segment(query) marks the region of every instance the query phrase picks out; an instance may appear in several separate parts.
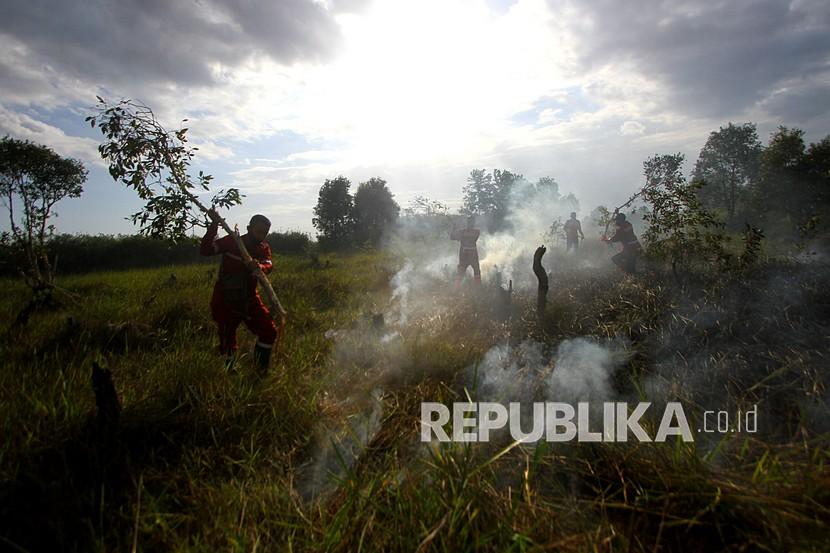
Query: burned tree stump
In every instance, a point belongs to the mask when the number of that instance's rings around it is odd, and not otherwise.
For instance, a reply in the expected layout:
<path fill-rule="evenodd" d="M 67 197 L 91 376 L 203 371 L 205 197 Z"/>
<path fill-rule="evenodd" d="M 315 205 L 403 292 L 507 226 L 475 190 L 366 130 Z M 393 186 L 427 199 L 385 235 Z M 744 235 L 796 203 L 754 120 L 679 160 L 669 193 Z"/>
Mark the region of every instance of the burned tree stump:
<path fill-rule="evenodd" d="M 112 372 L 108 369 L 103 369 L 94 361 L 92 371 L 92 385 L 96 400 L 98 429 L 102 438 L 110 437 L 117 428 L 121 410 L 121 404 L 117 394 L 112 378 Z"/>
<path fill-rule="evenodd" d="M 538 280 L 537 299 L 537 314 L 540 318 L 544 315 L 546 306 L 546 298 L 549 287 L 548 275 L 541 263 L 543 257 L 546 252 L 546 248 L 542 245 L 536 249 L 533 259 L 533 271 Z"/>

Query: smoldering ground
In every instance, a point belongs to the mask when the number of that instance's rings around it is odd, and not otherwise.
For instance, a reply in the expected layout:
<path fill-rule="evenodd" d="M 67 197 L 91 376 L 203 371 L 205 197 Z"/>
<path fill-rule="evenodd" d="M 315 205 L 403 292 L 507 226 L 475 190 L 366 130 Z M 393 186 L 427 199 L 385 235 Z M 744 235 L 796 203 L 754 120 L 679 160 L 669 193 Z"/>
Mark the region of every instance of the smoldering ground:
<path fill-rule="evenodd" d="M 660 414 L 668 401 L 680 401 L 695 427 L 706 410 L 739 411 L 758 405 L 758 432 L 751 439 L 780 442 L 827 433 L 828 408 L 826 386 L 830 328 L 830 271 L 825 264 L 790 261 L 735 275 L 717 275 L 703 285 L 679 285 L 659 266 L 641 266 L 638 276 L 628 277 L 617 272 L 609 259 L 617 250 L 597 240 L 605 226 L 587 216 L 582 218 L 586 239 L 578 252 L 566 252 L 564 242 L 551 235 L 551 221 L 566 219 L 574 205 L 539 197 L 512 202 L 505 230 L 488 234 L 484 228 L 478 244 L 484 285 L 473 286 L 470 269 L 458 289 L 454 284 L 459 243 L 448 240 L 453 224 L 462 225 L 464 219 L 445 216 L 409 216 L 387 240 L 386 249 L 394 269 L 385 295 L 367 300 L 366 315 L 349 328 L 331 329 L 331 377 L 323 416 L 307 458 L 306 477 L 297 479 L 307 498 L 324 492 L 333 475 L 342 475 L 384 426 L 385 402 L 390 393 L 428 378 L 449 384 L 462 400 L 468 392 L 475 401 L 651 402 Z M 543 242 L 550 248 L 544 260 L 550 279 L 547 314 L 540 320 L 533 310 L 537 283 L 530 269 L 533 249 Z M 695 434 L 700 451 L 727 451 L 747 435 Z M 448 357 L 435 363 L 438 354 Z"/>
<path fill-rule="evenodd" d="M 386 250 L 398 266 L 389 282 L 388 297 L 367 299 L 366 314 L 349 328 L 329 329 L 326 334 L 332 341 L 330 389 L 325 392 L 324 410 L 304 464 L 300 467 L 297 486 L 304 497 L 311 497 L 323 492 L 334 476 L 342 475 L 354 463 L 379 429 L 382 416 L 384 391 L 431 376 L 451 381 L 457 372 L 493 343 L 494 336 L 503 335 L 512 313 L 511 288 L 527 294 L 536 285 L 529 270 L 533 251 L 538 243 L 562 241 L 550 230 L 554 220 L 564 221 L 578 206 L 572 196 L 564 201 L 555 190 L 534 191 L 524 182 L 511 195 L 505 229 L 495 233 L 484 231 L 478 245 L 485 282 L 481 288 L 472 287 L 469 269 L 466 281 L 456 290 L 454 286 L 458 256 L 458 243 L 449 240 L 452 227 L 466 224 L 462 217 L 412 215 L 401 219 L 397 229 L 386 238 Z M 431 363 L 424 351 L 435 352 L 442 348 L 470 352 L 462 354 L 461 361 L 452 372 L 447 372 L 444 362 Z M 599 255 L 580 257 L 582 263 L 600 265 Z M 479 222 L 485 228 L 490 222 L 482 218 Z M 572 259 L 562 258 L 571 265 L 576 266 Z M 586 231 L 593 226 L 586 220 Z"/>

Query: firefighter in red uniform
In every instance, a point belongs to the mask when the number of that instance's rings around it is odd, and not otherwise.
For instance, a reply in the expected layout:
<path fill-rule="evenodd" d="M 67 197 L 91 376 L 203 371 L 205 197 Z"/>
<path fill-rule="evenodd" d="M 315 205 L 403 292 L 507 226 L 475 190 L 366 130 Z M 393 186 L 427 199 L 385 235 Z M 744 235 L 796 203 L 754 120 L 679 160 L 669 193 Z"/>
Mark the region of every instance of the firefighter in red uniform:
<path fill-rule="evenodd" d="M 622 246 L 621 252 L 613 256 L 612 260 L 620 269 L 629 274 L 634 274 L 635 270 L 636 260 L 641 251 L 641 246 L 634 232 L 632 224 L 627 221 L 624 214 L 619 213 L 614 217 L 616 229 L 615 233 L 611 238 L 602 238 L 610 243 L 619 242 Z"/>
<path fill-rule="evenodd" d="M 237 327 L 243 322 L 257 337 L 254 353 L 255 364 L 263 373 L 268 368 L 272 349 L 278 337 L 278 330 L 258 292 L 256 279 L 253 273 L 257 266 L 267 275 L 272 269 L 271 249 L 265 240 L 272 224 L 264 215 L 254 215 L 249 222 L 247 233 L 240 238 L 252 259 L 248 266 L 243 262 L 237 244 L 231 235 L 216 240 L 220 217 L 212 210 L 208 213 L 211 222 L 201 242 L 200 255 L 222 255 L 218 279 L 215 285 L 210 304 L 213 318 L 218 326 L 220 352 L 231 362 L 238 347 L 236 336 Z"/>
<path fill-rule="evenodd" d="M 467 227 L 462 229 L 453 229 L 450 235 L 451 240 L 456 240 L 460 241 L 459 259 L 456 282 L 456 287 L 458 287 L 466 273 L 467 267 L 472 266 L 476 284 L 481 284 L 481 275 L 476 242 L 480 235 L 479 229 L 474 228 L 474 217 L 470 216 L 467 220 Z"/>

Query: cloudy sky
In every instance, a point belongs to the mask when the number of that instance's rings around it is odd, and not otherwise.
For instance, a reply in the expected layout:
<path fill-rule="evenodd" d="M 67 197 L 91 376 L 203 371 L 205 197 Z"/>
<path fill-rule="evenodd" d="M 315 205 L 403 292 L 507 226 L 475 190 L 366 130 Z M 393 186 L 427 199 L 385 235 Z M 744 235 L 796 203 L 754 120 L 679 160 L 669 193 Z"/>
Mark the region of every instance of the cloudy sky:
<path fill-rule="evenodd" d="M 82 121 L 95 104 L 95 96 L 135 98 L 152 107 L 169 128 L 188 117 L 191 139 L 200 149 L 196 166 L 214 175 L 217 186 L 237 186 L 247 196 L 243 205 L 234 209 L 230 219 L 241 223 L 255 211 L 270 215 L 276 229 L 311 230 L 311 213 L 321 182 L 343 173 L 356 184 L 376 175 L 386 179 L 403 208 L 417 194 L 457 205 L 466 176 L 472 168 L 508 168 L 532 179 L 549 175 L 582 200 L 584 213 L 599 204 L 616 205 L 639 187 L 644 158 L 656 153 L 685 152 L 689 171 L 709 133 L 728 122 L 756 122 L 763 142 L 779 124 L 804 128 L 810 141 L 830 134 L 830 5 L 824 0 L 636 0 L 288 0 L 255 2 L 243 0 L 5 0 L 0 25 L 0 134 L 32 140 L 84 161 L 91 169 L 83 198 L 59 203 L 59 231 L 108 234 L 134 230 L 124 218 L 141 206 L 131 192 L 113 183 L 96 151 L 101 136 Z"/>

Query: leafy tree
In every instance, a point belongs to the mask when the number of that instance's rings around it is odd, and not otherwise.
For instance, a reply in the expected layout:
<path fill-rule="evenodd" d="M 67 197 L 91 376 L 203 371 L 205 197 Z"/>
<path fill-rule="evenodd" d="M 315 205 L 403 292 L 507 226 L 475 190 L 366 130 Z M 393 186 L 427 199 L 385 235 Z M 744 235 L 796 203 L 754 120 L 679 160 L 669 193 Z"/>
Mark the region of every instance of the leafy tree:
<path fill-rule="evenodd" d="M 507 170 L 493 169 L 494 201 L 494 205 L 492 214 L 493 228 L 500 229 L 503 225 L 510 208 L 511 195 L 521 182 L 526 182 L 521 174 L 513 173 Z"/>
<path fill-rule="evenodd" d="M 808 148 L 804 160 L 805 174 L 808 181 L 809 193 L 813 202 L 812 211 L 816 213 L 830 209 L 830 135 L 826 137 L 817 143 L 812 143 Z"/>
<path fill-rule="evenodd" d="M 462 212 L 469 214 L 485 216 L 489 218 L 491 229 L 498 229 L 502 227 L 509 211 L 512 191 L 523 180 L 523 176 L 509 171 L 496 169 L 489 173 L 482 169 L 476 169 L 471 172 L 463 189 L 463 203 Z"/>
<path fill-rule="evenodd" d="M 721 261 L 727 258 L 723 249 L 724 236 L 720 231 L 722 225 L 713 214 L 704 208 L 698 196 L 698 190 L 703 184 L 699 181 L 687 182 L 682 173 L 684 156 L 680 153 L 672 155 L 656 155 L 644 162 L 645 185 L 642 196 L 650 210 L 643 215 L 648 226 L 643 235 L 648 254 L 654 258 L 668 260 L 676 279 L 680 281 L 680 270 L 687 268 L 696 260 Z"/>
<path fill-rule="evenodd" d="M 705 186 L 699 189 L 699 194 L 705 206 L 710 209 L 724 209 L 727 216 L 727 222 L 731 223 L 748 187 L 757 177 L 762 145 L 758 139 L 756 127 L 752 122 L 741 125 L 735 125 L 730 122 L 727 126 L 711 133 L 700 153 L 693 172 L 693 178 L 704 182 Z"/>
<path fill-rule="evenodd" d="M 349 190 L 351 184 L 348 178 L 341 175 L 334 179 L 327 179 L 321 188 L 318 195 L 318 201 L 314 209 L 314 217 L 311 222 L 319 230 L 318 239 L 321 244 L 327 247 L 341 247 L 350 243 L 353 235 L 355 219 L 354 214 L 354 200 Z"/>
<path fill-rule="evenodd" d="M 761 157 L 760 178 L 754 190 L 755 208 L 770 223 L 772 218 L 777 217 L 786 220 L 790 231 L 803 233 L 807 230 L 815 230 L 821 219 L 830 216 L 830 136 L 805 147 L 803 130 L 780 127 L 772 136 Z"/>
<path fill-rule="evenodd" d="M 62 157 L 46 146 L 5 136 L 0 142 L 0 195 L 8 212 L 10 229 L 6 239 L 15 249 L 21 252 L 25 261 L 20 268 L 29 286 L 36 290 L 52 287 L 54 283 L 53 266 L 49 259 L 46 247 L 46 241 L 55 229 L 49 220 L 57 216 L 53 209 L 56 203 L 67 197 L 79 197 L 88 174 L 82 163 L 75 159 Z"/>
<path fill-rule="evenodd" d="M 375 246 L 379 244 L 383 231 L 397 219 L 400 209 L 387 185 L 385 180 L 378 178 L 373 178 L 360 184 L 354 196 L 354 206 L 356 233 L 359 243 L 367 242 Z"/>
<path fill-rule="evenodd" d="M 554 178 L 547 176 L 539 178 L 535 186 L 537 194 L 551 201 L 558 201 L 560 197 L 559 190 L 559 184 Z"/>
<path fill-rule="evenodd" d="M 785 217 L 789 219 L 793 229 L 799 225 L 802 221 L 809 194 L 805 186 L 805 152 L 804 131 L 781 126 L 771 136 L 767 146 L 761 155 L 760 178 L 754 189 L 754 203 L 762 221 L 769 222 L 776 217 Z"/>
<path fill-rule="evenodd" d="M 806 171 L 809 177 L 816 179 L 816 192 L 822 200 L 826 203 L 830 190 L 827 186 L 830 175 L 830 136 L 827 136 L 817 143 L 811 143 L 806 152 Z"/>
<path fill-rule="evenodd" d="M 606 206 L 601 205 L 592 210 L 588 217 L 594 226 L 602 228 L 610 227 L 613 218 L 612 213 Z"/>
<path fill-rule="evenodd" d="M 492 176 L 483 169 L 476 169 L 471 171 L 466 184 L 463 188 L 463 204 L 462 211 L 468 214 L 477 215 L 484 215 L 492 213 L 495 207 L 495 189 Z"/>

